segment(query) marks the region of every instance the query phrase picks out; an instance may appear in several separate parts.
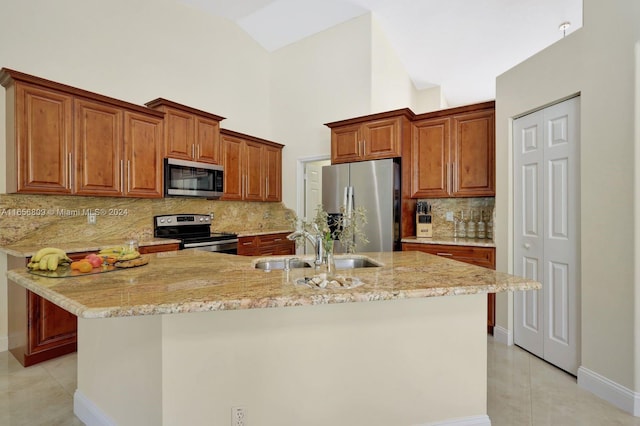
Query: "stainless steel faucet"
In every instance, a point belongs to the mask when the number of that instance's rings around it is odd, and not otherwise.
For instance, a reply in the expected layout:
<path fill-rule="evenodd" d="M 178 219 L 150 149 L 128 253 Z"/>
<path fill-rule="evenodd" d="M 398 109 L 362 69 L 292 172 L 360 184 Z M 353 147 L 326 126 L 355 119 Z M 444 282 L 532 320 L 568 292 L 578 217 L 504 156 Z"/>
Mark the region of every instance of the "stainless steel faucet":
<path fill-rule="evenodd" d="M 316 267 L 320 266 L 323 262 L 324 252 L 323 242 L 323 238 L 322 234 L 319 230 L 317 224 L 313 224 L 314 230 L 316 231 L 315 235 L 305 230 L 297 230 L 287 236 L 288 240 L 295 240 L 301 236 L 307 239 L 311 243 L 314 248 L 315 252 L 315 259 L 314 263 Z"/>

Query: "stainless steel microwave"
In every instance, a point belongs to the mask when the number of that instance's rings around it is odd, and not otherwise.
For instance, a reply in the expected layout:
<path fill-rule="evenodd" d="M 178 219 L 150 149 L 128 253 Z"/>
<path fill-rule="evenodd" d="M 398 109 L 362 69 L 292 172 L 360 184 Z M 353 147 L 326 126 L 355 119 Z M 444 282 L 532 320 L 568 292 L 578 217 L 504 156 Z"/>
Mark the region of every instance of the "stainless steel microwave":
<path fill-rule="evenodd" d="M 170 158 L 165 158 L 164 163 L 164 196 L 183 196 L 213 198 L 213 199 L 220 198 L 223 194 L 223 167 L 219 165 L 182 160 Z"/>

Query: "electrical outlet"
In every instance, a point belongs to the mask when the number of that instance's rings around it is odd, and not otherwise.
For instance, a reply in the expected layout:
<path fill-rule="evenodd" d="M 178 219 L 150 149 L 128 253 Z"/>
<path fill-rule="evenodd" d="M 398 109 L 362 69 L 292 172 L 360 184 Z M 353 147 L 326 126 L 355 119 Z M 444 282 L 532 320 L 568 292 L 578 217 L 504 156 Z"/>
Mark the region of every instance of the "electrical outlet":
<path fill-rule="evenodd" d="M 88 224 L 93 225 L 95 225 L 97 222 L 97 217 L 96 213 L 88 213 L 87 218 Z"/>
<path fill-rule="evenodd" d="M 453 213 L 454 212 L 449 211 L 447 212 L 446 213 L 446 221 L 448 221 L 450 222 L 454 220 Z"/>
<path fill-rule="evenodd" d="M 214 212 L 210 212 L 209 215 L 211 220 L 212 220 L 216 217 L 215 216 Z"/>
<path fill-rule="evenodd" d="M 243 407 L 232 407 L 232 411 L 231 426 L 247 426 L 247 416 L 246 409 Z"/>

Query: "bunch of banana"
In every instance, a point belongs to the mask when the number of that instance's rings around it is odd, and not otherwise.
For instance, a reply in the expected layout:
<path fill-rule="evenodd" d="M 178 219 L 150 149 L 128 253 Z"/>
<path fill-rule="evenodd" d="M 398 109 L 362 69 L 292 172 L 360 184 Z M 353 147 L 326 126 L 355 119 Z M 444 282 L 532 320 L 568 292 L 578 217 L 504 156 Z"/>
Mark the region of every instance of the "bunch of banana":
<path fill-rule="evenodd" d="M 117 257 L 121 255 L 125 252 L 125 248 L 121 246 L 114 246 L 112 247 L 108 247 L 101 249 L 98 253 L 99 256 L 112 256 Z"/>
<path fill-rule="evenodd" d="M 98 254 L 100 256 L 110 256 L 115 257 L 117 261 L 123 261 L 135 259 L 139 258 L 141 256 L 138 250 L 131 250 L 125 247 L 121 246 L 114 246 L 101 249 Z"/>
<path fill-rule="evenodd" d="M 31 259 L 27 266 L 31 270 L 55 271 L 60 264 L 69 264 L 71 260 L 62 249 L 51 247 L 45 247 L 47 248 L 40 249 Z"/>
<path fill-rule="evenodd" d="M 142 255 L 136 250 L 128 252 L 116 256 L 118 262 L 119 261 L 126 261 L 136 259 L 140 257 Z"/>

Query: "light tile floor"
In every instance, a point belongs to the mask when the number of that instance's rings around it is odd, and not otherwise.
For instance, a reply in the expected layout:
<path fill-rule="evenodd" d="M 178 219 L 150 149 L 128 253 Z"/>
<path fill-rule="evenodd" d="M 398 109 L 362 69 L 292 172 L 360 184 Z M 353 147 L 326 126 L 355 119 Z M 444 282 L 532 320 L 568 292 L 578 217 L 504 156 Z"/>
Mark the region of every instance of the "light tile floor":
<path fill-rule="evenodd" d="M 577 386 L 577 378 L 536 357 L 516 346 L 508 346 L 496 342 L 489 336 L 488 341 L 488 414 L 494 426 L 589 426 L 640 425 L 640 417 L 634 417 Z"/>
<path fill-rule="evenodd" d="M 508 347 L 488 337 L 488 413 L 494 426 L 583 426 L 640 425 L 640 420 L 618 409 L 610 404 L 579 388 L 574 377 L 541 360 L 516 346 Z M 76 354 L 71 354 L 24 369 L 8 352 L 0 352 L 0 426 L 82 426 L 81 422 L 73 415 L 73 395 L 76 385 Z"/>

